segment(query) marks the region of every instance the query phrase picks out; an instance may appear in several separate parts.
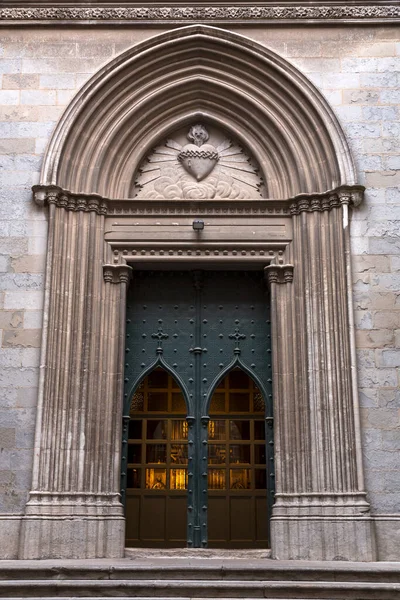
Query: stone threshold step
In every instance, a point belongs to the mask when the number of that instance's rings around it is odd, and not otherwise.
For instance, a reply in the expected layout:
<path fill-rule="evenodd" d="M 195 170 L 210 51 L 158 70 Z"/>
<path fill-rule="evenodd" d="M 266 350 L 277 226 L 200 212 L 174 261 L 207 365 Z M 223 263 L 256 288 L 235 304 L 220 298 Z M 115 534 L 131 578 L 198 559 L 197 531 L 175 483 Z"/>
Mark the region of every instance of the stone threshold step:
<path fill-rule="evenodd" d="M 258 560 L 263 559 L 270 559 L 272 554 L 271 549 L 220 549 L 200 548 L 196 549 L 182 548 L 135 548 L 125 548 L 125 557 L 130 559 L 157 558 L 203 558 L 226 559 L 232 560 L 237 559 L 254 559 Z"/>
<path fill-rule="evenodd" d="M 400 596 L 400 584 L 387 583 L 343 582 L 299 582 L 277 581 L 272 582 L 236 581 L 213 581 L 193 580 L 189 581 L 181 579 L 173 581 L 158 580 L 126 581 L 66 581 L 62 580 L 52 581 L 1 581 L 0 586 L 0 598 L 45 598 L 54 597 L 61 598 L 104 597 L 173 598 L 249 598 L 290 599 L 305 600 L 310 598 L 324 600 L 398 600 Z"/>
<path fill-rule="evenodd" d="M 138 585 L 142 580 L 177 581 L 184 580 L 188 582 L 193 580 L 207 582 L 211 585 L 213 581 L 239 581 L 268 582 L 277 581 L 338 582 L 387 583 L 400 584 L 400 563 L 381 563 L 311 562 L 234 559 L 236 560 L 198 559 L 148 559 L 138 560 L 119 559 L 111 560 L 102 559 L 90 560 L 0 561 L 0 583 L 4 581 L 45 580 L 49 583 L 56 580 L 71 581 L 109 581 L 136 581 Z"/>

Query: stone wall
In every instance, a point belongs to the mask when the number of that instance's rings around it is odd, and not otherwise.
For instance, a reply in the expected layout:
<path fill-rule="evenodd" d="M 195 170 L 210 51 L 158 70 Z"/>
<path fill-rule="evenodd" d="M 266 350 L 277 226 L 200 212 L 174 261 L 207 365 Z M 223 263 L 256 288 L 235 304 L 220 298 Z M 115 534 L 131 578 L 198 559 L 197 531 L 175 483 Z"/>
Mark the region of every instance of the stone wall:
<path fill-rule="evenodd" d="M 396 27 L 367 27 L 239 28 L 235 30 L 264 44 L 292 62 L 319 87 L 335 110 L 350 141 L 358 169 L 359 181 L 367 187 L 365 203 L 352 217 L 352 239 L 354 262 L 354 296 L 359 364 L 359 381 L 367 488 L 374 513 L 389 515 L 400 511 L 400 464 L 398 458 L 400 447 L 400 396 L 398 376 L 400 364 L 400 239 L 398 231 L 400 220 L 400 113 L 400 45 Z M 142 28 L 101 28 L 55 29 L 11 28 L 2 30 L 0 54 L 1 87 L 0 92 L 0 183 L 1 193 L 0 241 L 1 301 L 0 322 L 2 331 L 0 361 L 0 513 L 22 513 L 29 489 L 39 368 L 39 354 L 46 241 L 46 214 L 31 201 L 31 186 L 37 182 L 43 154 L 50 135 L 69 100 L 84 82 L 106 62 L 132 45 L 161 31 Z M 389 517 L 385 517 L 385 527 L 394 528 Z M 391 558 L 395 550 L 387 547 L 385 556 Z"/>

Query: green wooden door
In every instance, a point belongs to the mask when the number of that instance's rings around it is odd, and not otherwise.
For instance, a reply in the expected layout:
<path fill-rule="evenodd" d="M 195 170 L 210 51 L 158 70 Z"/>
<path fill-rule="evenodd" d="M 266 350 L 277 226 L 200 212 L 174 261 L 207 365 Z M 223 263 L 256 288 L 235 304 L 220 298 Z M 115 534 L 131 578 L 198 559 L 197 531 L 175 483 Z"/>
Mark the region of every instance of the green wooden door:
<path fill-rule="evenodd" d="M 263 396 L 265 403 L 265 452 L 267 497 L 265 511 L 269 515 L 274 493 L 272 394 L 269 304 L 262 272 L 187 271 L 136 271 L 128 294 L 127 313 L 124 416 L 121 491 L 124 500 L 127 486 L 129 421 L 132 398 L 139 385 L 153 372 L 161 369 L 170 374 L 182 392 L 186 404 L 187 438 L 187 546 L 192 547 L 208 547 L 208 444 L 210 404 L 214 393 L 231 372 L 238 369 L 249 376 Z"/>

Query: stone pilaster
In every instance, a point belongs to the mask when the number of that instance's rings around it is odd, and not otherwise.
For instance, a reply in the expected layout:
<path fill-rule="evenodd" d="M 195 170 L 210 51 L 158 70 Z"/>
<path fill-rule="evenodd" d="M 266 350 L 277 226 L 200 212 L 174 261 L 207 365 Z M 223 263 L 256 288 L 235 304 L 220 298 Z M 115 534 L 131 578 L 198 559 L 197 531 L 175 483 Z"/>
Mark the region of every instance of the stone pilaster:
<path fill-rule="evenodd" d="M 20 543 L 20 557 L 25 559 L 46 558 L 72 558 L 119 557 L 123 555 L 124 541 L 124 520 L 119 494 L 119 483 L 121 436 L 123 345 L 124 317 L 123 310 L 129 266 L 123 265 L 107 265 L 103 271 L 105 203 L 98 197 L 71 198 L 59 188 L 35 189 L 36 201 L 49 206 L 49 228 L 44 325 L 32 488 L 23 521 Z"/>
<path fill-rule="evenodd" d="M 348 236 L 348 204 L 359 201 L 345 190 L 322 197 L 299 196 L 290 208 L 293 220 L 293 242 L 287 250 L 285 260 L 293 265 L 293 274 L 282 258 L 266 270 L 271 289 L 271 315 L 273 342 L 273 366 L 275 431 L 276 497 L 271 524 L 273 556 L 280 559 L 347 560 L 375 560 L 374 536 L 365 492 L 361 456 L 360 432 L 355 365 L 350 286 L 350 268 Z"/>

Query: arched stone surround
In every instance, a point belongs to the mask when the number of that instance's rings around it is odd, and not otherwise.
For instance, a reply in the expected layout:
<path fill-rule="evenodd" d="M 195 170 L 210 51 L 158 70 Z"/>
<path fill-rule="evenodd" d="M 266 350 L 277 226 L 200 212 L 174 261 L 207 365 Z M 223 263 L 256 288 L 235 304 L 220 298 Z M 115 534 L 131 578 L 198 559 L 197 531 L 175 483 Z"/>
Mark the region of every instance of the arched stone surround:
<path fill-rule="evenodd" d="M 344 134 L 327 103 L 307 79 L 277 55 L 239 35 L 204 26 L 191 26 L 162 34 L 131 49 L 104 67 L 76 96 L 59 123 L 46 154 L 40 185 L 34 188 L 35 201 L 49 207 L 49 234 L 41 376 L 32 489 L 22 527 L 20 557 L 115 557 L 123 555 L 124 521 L 119 496 L 119 484 L 126 285 L 137 264 L 264 267 L 271 288 L 272 314 L 277 493 L 272 522 L 272 552 L 278 559 L 374 560 L 375 554 L 373 531 L 363 482 L 350 287 L 349 208 L 361 203 L 363 188 L 356 185 L 354 168 Z M 250 149 L 262 169 L 269 199 L 233 201 L 146 201 L 132 198 L 132 180 L 138 164 L 156 142 L 172 130 L 201 119 L 229 130 Z M 191 230 L 192 220 L 200 215 L 207 223 L 202 237 Z"/>

